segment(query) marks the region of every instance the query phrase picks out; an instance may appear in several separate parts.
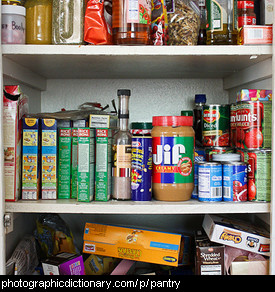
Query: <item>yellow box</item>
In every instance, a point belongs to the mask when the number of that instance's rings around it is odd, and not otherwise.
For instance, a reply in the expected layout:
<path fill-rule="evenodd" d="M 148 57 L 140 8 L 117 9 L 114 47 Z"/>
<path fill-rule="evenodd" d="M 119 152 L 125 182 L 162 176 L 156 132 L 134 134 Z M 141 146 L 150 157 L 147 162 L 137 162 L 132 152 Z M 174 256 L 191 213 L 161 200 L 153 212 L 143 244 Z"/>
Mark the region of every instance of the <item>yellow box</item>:
<path fill-rule="evenodd" d="M 107 256 L 159 264 L 173 266 L 178 266 L 180 259 L 179 259 L 181 243 L 181 234 L 168 233 L 138 229 L 90 223 L 86 223 L 83 237 L 84 241 L 83 246 L 83 252 L 87 253 Z"/>

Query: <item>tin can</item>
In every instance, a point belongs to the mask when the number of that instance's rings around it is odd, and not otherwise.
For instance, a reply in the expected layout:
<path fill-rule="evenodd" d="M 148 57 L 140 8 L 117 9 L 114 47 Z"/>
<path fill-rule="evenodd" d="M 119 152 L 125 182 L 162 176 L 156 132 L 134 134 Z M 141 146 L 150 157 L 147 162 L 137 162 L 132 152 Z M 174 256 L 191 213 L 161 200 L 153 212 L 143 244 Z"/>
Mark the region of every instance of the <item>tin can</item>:
<path fill-rule="evenodd" d="M 236 126 L 236 137 L 235 144 L 237 148 L 252 149 L 271 148 L 272 122 L 272 101 L 247 101 L 237 103 L 236 116 L 235 114 Z"/>
<path fill-rule="evenodd" d="M 241 162 L 232 162 L 228 163 L 223 163 L 223 201 L 232 201 L 236 202 L 247 201 L 247 163 Z"/>
<path fill-rule="evenodd" d="M 198 163 L 205 161 L 205 150 L 202 148 L 197 148 L 195 149 L 194 166 L 194 189 L 191 196 L 192 199 L 198 199 Z"/>
<path fill-rule="evenodd" d="M 212 105 L 203 105 L 203 128 L 202 132 L 203 140 L 203 146 L 230 146 L 229 136 L 230 134 L 230 105 L 218 105 L 214 104 Z"/>
<path fill-rule="evenodd" d="M 205 149 L 205 153 L 206 161 L 212 161 L 212 155 L 215 154 L 232 153 L 234 153 L 234 149 L 230 147 L 206 147 Z"/>
<path fill-rule="evenodd" d="M 243 161 L 248 163 L 248 201 L 266 202 L 270 202 L 271 198 L 271 149 L 252 150 L 250 149 L 242 149 L 237 152 L 242 152 L 240 157 L 243 157 Z"/>
<path fill-rule="evenodd" d="M 220 163 L 212 162 L 203 162 L 199 164 L 198 165 L 198 197 L 199 201 L 213 202 L 222 201 L 222 166 Z"/>
<path fill-rule="evenodd" d="M 131 128 L 135 127 L 131 131 L 133 135 L 132 140 L 131 168 L 131 199 L 134 201 L 150 201 L 152 197 L 152 190 L 151 192 L 152 184 L 152 139 L 151 135 L 152 123 L 132 123 Z"/>
<path fill-rule="evenodd" d="M 236 117 L 237 103 L 236 105 L 235 103 L 230 105 L 230 145 L 231 147 L 235 147 L 236 145 Z"/>

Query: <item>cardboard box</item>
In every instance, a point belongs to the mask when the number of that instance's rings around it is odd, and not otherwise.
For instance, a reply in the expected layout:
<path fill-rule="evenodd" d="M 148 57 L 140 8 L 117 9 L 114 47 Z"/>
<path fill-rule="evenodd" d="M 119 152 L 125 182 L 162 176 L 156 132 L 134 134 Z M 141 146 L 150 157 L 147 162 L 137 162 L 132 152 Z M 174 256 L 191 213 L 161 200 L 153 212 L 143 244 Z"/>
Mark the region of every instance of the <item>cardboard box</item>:
<path fill-rule="evenodd" d="M 77 178 L 78 160 L 78 128 L 72 128 L 72 146 L 71 151 L 72 157 L 71 170 L 71 198 L 73 199 L 77 199 Z"/>
<path fill-rule="evenodd" d="M 249 25 L 248 25 L 244 25 L 241 30 L 239 39 L 238 43 L 242 45 L 253 45 L 268 44 L 272 44 L 272 34 L 273 36 L 272 30 L 272 26 Z"/>
<path fill-rule="evenodd" d="M 117 116 L 107 115 L 102 115 L 90 114 L 89 123 L 89 127 L 92 128 L 117 128 L 117 124 L 118 118 Z"/>
<path fill-rule="evenodd" d="M 39 131 L 39 119 L 33 118 L 23 118 L 23 138 L 22 146 L 23 144 L 22 151 L 22 200 L 38 200 L 40 192 L 40 159 L 39 152 L 40 154 Z"/>
<path fill-rule="evenodd" d="M 59 135 L 58 140 L 58 198 L 61 199 L 69 199 L 70 197 L 71 185 L 71 128 L 61 128 L 57 130 Z"/>
<path fill-rule="evenodd" d="M 22 167 L 21 169 L 22 143 L 22 118 L 28 111 L 28 99 L 21 91 L 20 87 L 18 86 L 4 86 L 3 103 L 3 136 L 4 158 L 4 171 L 5 193 L 5 201 L 16 201 L 19 199 L 21 192 L 21 175 Z"/>
<path fill-rule="evenodd" d="M 243 89 L 237 93 L 237 102 L 240 101 L 271 101 L 272 99 L 272 90 L 256 89 Z"/>
<path fill-rule="evenodd" d="M 54 119 L 41 119 L 41 148 L 42 160 L 41 158 L 42 163 L 41 168 L 42 172 L 41 187 L 41 199 L 57 199 L 57 121 Z"/>
<path fill-rule="evenodd" d="M 256 226 L 249 223 L 243 221 L 225 217 L 213 215 L 205 215 L 202 225 L 206 233 L 211 241 L 241 249 L 260 254 L 266 256 L 270 256 L 270 236 L 268 231 L 262 227 Z"/>
<path fill-rule="evenodd" d="M 42 264 L 44 275 L 85 275 L 83 260 L 81 255 L 72 254 L 68 253 L 61 253 L 54 256 L 52 256 L 45 260 Z"/>
<path fill-rule="evenodd" d="M 91 223 L 86 223 L 84 231 L 83 253 L 87 253 L 107 256 L 146 262 L 172 266 L 178 266 L 180 261 L 179 259 L 181 243 L 181 235 L 179 234 L 161 232 L 115 226 Z"/>
<path fill-rule="evenodd" d="M 225 249 L 224 245 L 221 245 L 210 241 L 206 234 L 202 231 L 197 231 L 195 237 L 196 254 L 195 269 L 195 275 L 225 275 L 225 271 L 224 256 Z"/>
<path fill-rule="evenodd" d="M 96 149 L 95 154 L 96 152 L 95 171 L 95 201 L 109 201 L 111 194 L 111 182 L 112 174 L 111 176 L 112 162 L 112 135 L 113 129 L 96 129 Z"/>
<path fill-rule="evenodd" d="M 252 260 L 250 262 L 246 256 L 240 256 L 233 261 L 229 269 L 229 274 L 232 275 L 269 275 L 269 260 L 264 261 Z"/>

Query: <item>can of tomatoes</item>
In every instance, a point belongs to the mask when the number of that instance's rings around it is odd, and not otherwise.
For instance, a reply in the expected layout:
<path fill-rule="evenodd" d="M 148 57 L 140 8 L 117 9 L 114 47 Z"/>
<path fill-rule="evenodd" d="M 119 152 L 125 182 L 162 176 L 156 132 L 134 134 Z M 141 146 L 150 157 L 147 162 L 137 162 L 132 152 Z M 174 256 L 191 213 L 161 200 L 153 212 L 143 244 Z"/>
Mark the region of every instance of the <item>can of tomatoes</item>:
<path fill-rule="evenodd" d="M 206 161 L 212 161 L 212 155 L 215 154 L 232 153 L 234 153 L 234 149 L 230 147 L 206 147 L 205 149 L 205 153 Z"/>
<path fill-rule="evenodd" d="M 235 112 L 235 118 L 233 114 L 232 119 L 235 119 L 236 125 L 236 136 L 235 145 L 237 148 L 252 149 L 271 148 L 272 122 L 272 101 L 246 101 L 237 103 L 237 108 Z"/>
<path fill-rule="evenodd" d="M 237 104 L 235 103 L 230 105 L 230 145 L 231 147 L 235 147 L 236 145 L 236 118 Z"/>
<path fill-rule="evenodd" d="M 271 149 L 262 149 L 258 150 L 250 149 L 239 149 L 238 152 L 241 153 L 241 158 L 243 161 L 248 163 L 248 171 L 247 175 L 248 179 L 248 201 L 266 202 L 270 202 L 271 198 Z"/>
<path fill-rule="evenodd" d="M 203 133 L 202 131 L 203 138 L 203 146 L 207 147 L 208 146 L 221 146 L 223 147 L 230 146 L 229 136 L 230 134 L 230 105 L 219 105 L 214 104 L 210 105 L 203 105 Z"/>

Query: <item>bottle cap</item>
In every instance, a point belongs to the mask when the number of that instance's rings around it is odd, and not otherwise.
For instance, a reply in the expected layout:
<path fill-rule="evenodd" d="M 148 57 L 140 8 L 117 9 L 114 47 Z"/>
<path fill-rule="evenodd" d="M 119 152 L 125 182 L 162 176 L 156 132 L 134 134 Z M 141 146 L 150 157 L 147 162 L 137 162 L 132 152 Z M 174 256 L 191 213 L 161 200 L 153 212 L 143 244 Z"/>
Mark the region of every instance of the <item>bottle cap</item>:
<path fill-rule="evenodd" d="M 132 123 L 131 124 L 131 129 L 149 129 L 149 130 L 153 128 L 151 127 L 153 127 L 151 122 L 134 122 Z"/>
<path fill-rule="evenodd" d="M 2 14 L 18 14 L 16 15 L 26 16 L 26 8 L 22 6 L 12 5 L 2 5 Z"/>
<path fill-rule="evenodd" d="M 181 112 L 181 116 L 193 116 L 193 111 L 189 110 L 182 110 Z"/>
<path fill-rule="evenodd" d="M 153 126 L 193 126 L 193 116 L 154 116 L 153 119 Z"/>
<path fill-rule="evenodd" d="M 120 89 L 117 91 L 117 95 L 119 96 L 123 95 L 127 96 L 131 96 L 131 91 L 128 89 Z"/>
<path fill-rule="evenodd" d="M 206 103 L 206 95 L 204 94 L 196 94 L 195 97 L 195 103 Z"/>

